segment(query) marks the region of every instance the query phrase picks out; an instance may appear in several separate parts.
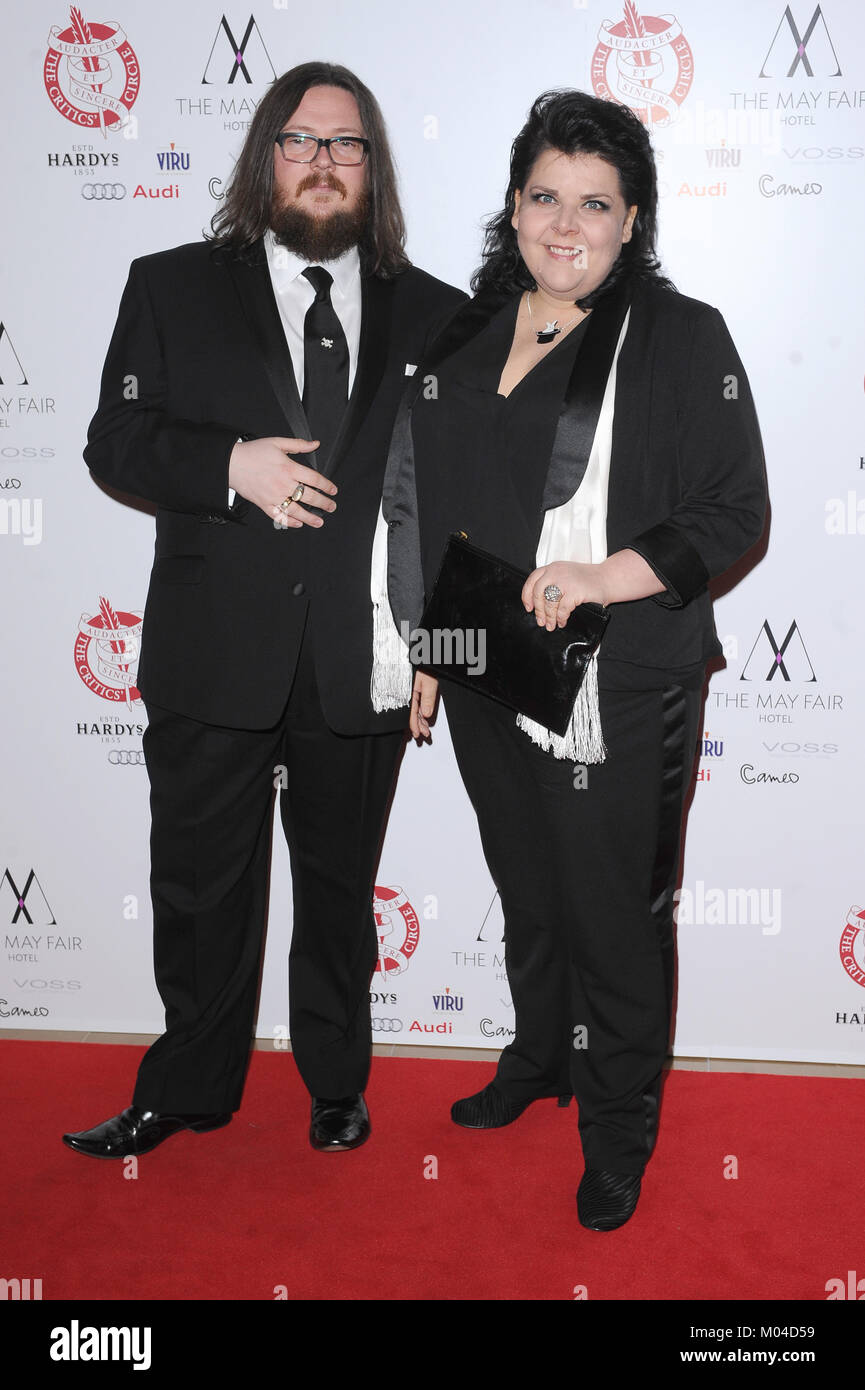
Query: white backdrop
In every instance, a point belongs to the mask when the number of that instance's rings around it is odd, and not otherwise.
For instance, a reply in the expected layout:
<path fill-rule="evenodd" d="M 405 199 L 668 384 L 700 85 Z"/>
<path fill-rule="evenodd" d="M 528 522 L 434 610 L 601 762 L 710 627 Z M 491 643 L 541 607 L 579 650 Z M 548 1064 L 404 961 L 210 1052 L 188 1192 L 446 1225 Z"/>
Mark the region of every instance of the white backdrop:
<path fill-rule="evenodd" d="M 682 291 L 721 308 L 749 373 L 765 438 L 773 522 L 766 556 L 716 604 L 728 665 L 712 677 L 686 851 L 679 919 L 680 969 L 676 1050 L 680 1055 L 856 1062 L 865 1060 L 865 891 L 860 790 L 863 783 L 862 560 L 865 547 L 862 273 L 865 12 L 858 0 L 677 2 L 674 14 L 563 0 L 371 0 L 370 4 L 250 0 L 128 0 L 73 16 L 61 0 L 33 0 L 4 19 L 8 54 L 2 91 L 6 206 L 0 297 L 0 560 L 4 577 L 3 810 L 0 844 L 0 1027 L 157 1032 L 163 1023 L 151 970 L 146 773 L 141 758 L 143 711 L 134 688 L 136 645 L 152 554 L 153 518 L 108 498 L 90 479 L 80 457 L 121 292 L 131 258 L 201 237 L 266 84 L 291 65 L 317 57 L 348 64 L 375 90 L 387 118 L 401 174 L 412 260 L 464 288 L 480 252 L 482 219 L 501 206 L 511 142 L 537 93 L 572 85 L 630 103 L 650 124 L 659 160 L 661 249 L 666 269 Z M 381 958 L 371 986 L 379 1041 L 501 1047 L 514 1024 L 503 964 L 501 916 L 440 714 L 432 748 L 407 749 L 378 877 Z M 291 912 L 287 854 L 277 831 L 259 1035 L 284 1037 Z"/>

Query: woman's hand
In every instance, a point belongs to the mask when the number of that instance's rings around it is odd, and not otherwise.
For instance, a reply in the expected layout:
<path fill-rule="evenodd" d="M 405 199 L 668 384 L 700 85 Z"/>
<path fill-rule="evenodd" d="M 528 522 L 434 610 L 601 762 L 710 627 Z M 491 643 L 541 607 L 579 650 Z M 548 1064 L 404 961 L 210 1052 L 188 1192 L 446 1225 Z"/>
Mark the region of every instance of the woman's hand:
<path fill-rule="evenodd" d="M 592 602 L 605 606 L 610 600 L 602 572 L 604 566 L 588 563 L 556 562 L 534 570 L 527 578 L 521 597 L 527 612 L 534 611 L 538 623 L 551 631 L 557 626 L 564 627 L 570 615 L 576 607 L 585 602 Z M 550 586 L 556 586 L 561 592 L 561 598 L 547 599 L 543 591 Z"/>
<path fill-rule="evenodd" d="M 597 563 L 556 562 L 534 570 L 528 577 L 521 596 L 527 612 L 534 610 L 538 623 L 551 631 L 557 626 L 564 627 L 572 611 L 581 603 L 591 602 L 607 606 L 612 603 L 637 600 L 663 593 L 666 586 L 642 556 L 627 547 Z M 545 599 L 544 588 L 555 585 L 561 590 L 561 598 Z"/>
<path fill-rule="evenodd" d="M 414 678 L 409 727 L 413 738 L 430 738 L 429 720 L 433 717 L 437 696 L 439 683 L 436 677 L 417 671 Z"/>

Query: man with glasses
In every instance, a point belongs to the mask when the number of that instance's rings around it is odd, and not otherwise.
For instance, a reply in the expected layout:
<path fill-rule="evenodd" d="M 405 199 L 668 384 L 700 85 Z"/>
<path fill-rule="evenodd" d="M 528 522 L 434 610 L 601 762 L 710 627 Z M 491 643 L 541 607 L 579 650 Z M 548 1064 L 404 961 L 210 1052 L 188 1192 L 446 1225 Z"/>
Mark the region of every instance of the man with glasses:
<path fill-rule="evenodd" d="M 410 265 L 403 251 L 404 229 L 384 123 L 372 93 L 345 68 L 309 62 L 280 77 L 259 104 L 209 240 L 134 261 L 109 350 L 84 459 L 100 481 L 157 504 L 155 560 L 145 613 L 138 683 L 149 714 L 144 746 L 151 786 L 155 978 L 166 1008 L 166 1030 L 142 1060 L 131 1106 L 94 1129 L 63 1135 L 70 1148 L 98 1158 L 145 1153 L 181 1129 L 201 1132 L 225 1125 L 239 1105 L 253 1030 L 265 922 L 273 792 L 276 785 L 292 867 L 294 910 L 289 969 L 290 1036 L 295 1059 L 312 1099 L 310 1143 L 325 1152 L 355 1149 L 371 1132 L 364 1096 L 371 1051 L 369 984 L 378 949 L 371 897 L 379 839 L 409 709 L 374 714 L 370 698 L 373 633 L 369 570 L 388 444 L 401 391 L 428 343 L 465 296 Z"/>

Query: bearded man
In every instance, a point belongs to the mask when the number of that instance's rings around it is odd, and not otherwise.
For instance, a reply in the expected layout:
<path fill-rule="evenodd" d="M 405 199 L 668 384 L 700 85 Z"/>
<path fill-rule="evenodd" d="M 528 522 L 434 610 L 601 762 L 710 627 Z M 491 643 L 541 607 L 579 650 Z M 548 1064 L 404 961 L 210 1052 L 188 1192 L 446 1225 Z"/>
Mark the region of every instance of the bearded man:
<path fill-rule="evenodd" d="M 289 1019 L 293 1055 L 312 1099 L 310 1142 L 324 1152 L 356 1149 L 371 1132 L 364 1094 L 372 1052 L 368 985 L 378 952 L 371 893 L 383 822 L 409 709 L 375 714 L 369 696 L 374 627 L 369 575 L 388 444 L 402 388 L 433 336 L 466 296 L 410 265 L 403 249 L 404 227 L 384 122 L 372 93 L 346 68 L 315 62 L 296 67 L 273 84 L 257 110 L 209 239 L 134 261 L 110 346 L 84 458 L 98 480 L 156 504 L 156 550 L 144 620 L 138 683 L 149 717 L 143 744 L 152 792 L 151 878 L 156 981 L 166 1010 L 166 1030 L 142 1058 L 131 1106 L 91 1130 L 63 1135 L 66 1145 L 96 1158 L 145 1153 L 179 1130 L 202 1132 L 223 1126 L 239 1107 L 252 1038 L 264 931 L 274 785 L 291 860 L 294 910 L 289 966 Z"/>

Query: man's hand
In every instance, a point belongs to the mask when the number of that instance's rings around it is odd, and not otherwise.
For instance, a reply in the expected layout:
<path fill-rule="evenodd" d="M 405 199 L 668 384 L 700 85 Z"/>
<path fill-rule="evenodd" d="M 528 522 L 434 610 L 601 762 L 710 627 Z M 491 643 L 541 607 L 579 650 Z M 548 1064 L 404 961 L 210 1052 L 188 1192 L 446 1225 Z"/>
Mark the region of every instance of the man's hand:
<path fill-rule="evenodd" d="M 282 508 L 280 504 L 291 497 L 299 483 L 304 485 L 303 501 L 325 512 L 333 512 L 337 505 L 332 499 L 338 489 L 329 479 L 290 456 L 296 453 L 307 453 L 316 449 L 320 441 L 273 437 L 236 443 L 230 457 L 228 483 L 233 490 L 257 506 L 273 521 L 284 527 L 297 528 L 305 524 L 315 528 L 322 527 L 324 519 L 307 510 L 299 501 L 292 502 L 288 508 Z"/>
<path fill-rule="evenodd" d="M 415 672 L 410 715 L 410 730 L 413 738 L 430 738 L 430 729 L 428 721 L 432 718 L 436 702 L 439 682 L 435 677 L 421 672 Z"/>

